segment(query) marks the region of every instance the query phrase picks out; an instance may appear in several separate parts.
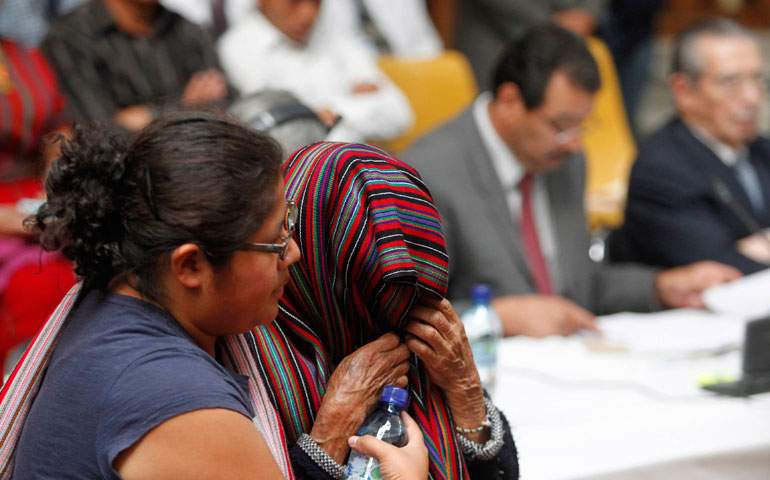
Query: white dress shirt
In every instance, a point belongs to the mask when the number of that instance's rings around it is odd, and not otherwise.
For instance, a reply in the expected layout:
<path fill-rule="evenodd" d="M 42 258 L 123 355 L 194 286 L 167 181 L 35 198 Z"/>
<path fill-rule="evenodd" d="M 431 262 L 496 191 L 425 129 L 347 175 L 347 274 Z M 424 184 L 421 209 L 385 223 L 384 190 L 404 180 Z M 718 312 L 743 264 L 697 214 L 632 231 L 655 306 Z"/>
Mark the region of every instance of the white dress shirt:
<path fill-rule="evenodd" d="M 362 0 L 372 21 L 390 48 L 393 55 L 405 58 L 428 58 L 440 55 L 444 49 L 442 41 L 430 17 L 424 0 Z M 320 32 L 334 31 L 343 32 L 350 32 L 352 37 L 375 55 L 379 54 L 371 38 L 362 31 L 359 8 L 356 0 L 323 0 L 316 28 Z"/>
<path fill-rule="evenodd" d="M 526 171 L 514 154 L 496 131 L 490 119 L 488 107 L 493 98 L 489 92 L 483 92 L 476 100 L 473 107 L 473 115 L 483 143 L 505 193 L 509 211 L 515 224 L 520 225 L 522 202 L 522 196 L 518 186 Z M 534 175 L 532 186 L 532 206 L 540 247 L 547 265 L 554 293 L 560 293 L 563 289 L 559 274 L 557 262 L 557 250 L 550 210 L 548 195 L 542 176 Z"/>
<path fill-rule="evenodd" d="M 726 166 L 731 167 L 736 177 L 748 196 L 753 207 L 755 213 L 764 211 L 765 207 L 765 196 L 756 170 L 750 162 L 748 148 L 745 146 L 736 149 L 716 139 L 706 131 L 699 127 L 685 123 L 692 133 L 698 139 L 712 151 Z"/>
<path fill-rule="evenodd" d="M 701 141 L 705 145 L 726 165 L 730 167 L 734 166 L 738 159 L 748 154 L 747 153 L 746 148 L 736 149 L 716 139 L 703 129 L 694 125 L 685 123 L 695 137 Z"/>
<path fill-rule="evenodd" d="M 346 42 L 347 35 L 338 35 L 333 32 L 313 32 L 306 45 L 296 43 L 279 31 L 258 11 L 251 11 L 244 20 L 223 35 L 218 46 L 221 63 L 230 81 L 244 95 L 266 88 L 289 90 L 313 110 L 328 109 L 340 115 L 341 119 L 330 133 L 328 140 L 354 142 L 370 139 L 386 139 L 395 137 L 410 127 L 413 122 L 413 113 L 406 97 L 377 66 L 374 57 L 354 42 Z M 375 92 L 354 94 L 354 86 L 370 82 L 378 87 Z"/>

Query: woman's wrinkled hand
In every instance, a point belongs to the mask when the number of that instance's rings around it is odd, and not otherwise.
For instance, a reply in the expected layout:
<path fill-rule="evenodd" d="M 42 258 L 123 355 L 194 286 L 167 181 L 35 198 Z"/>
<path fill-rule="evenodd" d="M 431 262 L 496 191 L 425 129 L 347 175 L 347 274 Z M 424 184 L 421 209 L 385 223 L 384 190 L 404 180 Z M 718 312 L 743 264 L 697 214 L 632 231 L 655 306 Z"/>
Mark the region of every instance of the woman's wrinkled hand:
<path fill-rule="evenodd" d="M 310 436 L 338 463 L 343 463 L 348 451 L 348 438 L 356 432 L 372 408 L 378 401 L 384 387 L 388 385 L 393 385 L 403 388 L 407 386 L 407 374 L 409 370 L 409 350 L 394 333 L 389 333 L 365 345 L 343 359 L 329 378 L 325 394 L 315 420 Z"/>
<path fill-rule="evenodd" d="M 456 425 L 467 428 L 476 428 L 486 419 L 486 410 L 483 400 L 483 390 L 463 324 L 448 300 L 431 299 L 412 309 L 409 315 L 411 320 L 405 327 L 407 334 L 405 342 L 409 349 L 420 358 L 432 382 L 444 390 L 448 402 Z M 475 436 L 472 440 L 483 440 L 484 433 Z"/>

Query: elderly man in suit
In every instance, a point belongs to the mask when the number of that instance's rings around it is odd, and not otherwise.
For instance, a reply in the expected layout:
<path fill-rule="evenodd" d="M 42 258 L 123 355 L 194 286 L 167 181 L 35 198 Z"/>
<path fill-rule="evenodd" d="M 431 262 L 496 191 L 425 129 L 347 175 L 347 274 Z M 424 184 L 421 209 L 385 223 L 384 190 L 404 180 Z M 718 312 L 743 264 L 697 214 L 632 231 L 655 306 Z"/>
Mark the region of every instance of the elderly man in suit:
<path fill-rule="evenodd" d="M 770 139 L 757 136 L 758 115 L 764 96 L 765 79 L 761 51 L 749 31 L 730 20 L 714 19 L 695 25 L 679 35 L 675 45 L 673 72 L 670 78 L 670 87 L 678 114 L 655 133 L 642 145 L 631 173 L 625 225 L 613 239 L 613 251 L 626 259 L 667 267 L 708 259 L 732 265 L 745 273 L 755 272 L 770 266 L 770 243 L 757 230 L 770 227 Z"/>
<path fill-rule="evenodd" d="M 550 23 L 534 27 L 506 48 L 494 74 L 493 93 L 483 93 L 471 108 L 416 143 L 404 157 L 421 172 L 438 205 L 450 256 L 450 299 L 460 304 L 468 296 L 472 283 L 489 283 L 497 296 L 491 304 L 503 321 L 504 333 L 537 336 L 572 333 L 581 328 L 595 329 L 593 315 L 626 310 L 641 311 L 662 307 L 700 307 L 700 292 L 707 287 L 738 277 L 739 271 L 711 261 L 664 271 L 633 265 L 594 264 L 588 257 L 589 238 L 583 206 L 585 166 L 581 151 L 582 122 L 588 114 L 600 82 L 597 67 L 582 38 Z"/>

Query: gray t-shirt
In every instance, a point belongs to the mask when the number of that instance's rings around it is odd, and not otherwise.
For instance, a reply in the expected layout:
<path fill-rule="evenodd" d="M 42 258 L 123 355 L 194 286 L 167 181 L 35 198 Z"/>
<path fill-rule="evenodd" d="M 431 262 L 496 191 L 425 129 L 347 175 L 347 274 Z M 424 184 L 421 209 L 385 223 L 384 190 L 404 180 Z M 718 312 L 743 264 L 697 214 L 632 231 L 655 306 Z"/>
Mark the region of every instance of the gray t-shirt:
<path fill-rule="evenodd" d="M 20 436 L 13 479 L 120 478 L 112 464 L 118 454 L 138 441 L 145 433 L 166 420 L 186 412 L 207 408 L 224 408 L 238 412 L 251 419 L 253 414 L 248 395 L 248 378 L 229 371 L 195 344 L 192 339 L 168 313 L 146 302 L 119 294 L 91 292 L 80 303 L 64 328 Z"/>

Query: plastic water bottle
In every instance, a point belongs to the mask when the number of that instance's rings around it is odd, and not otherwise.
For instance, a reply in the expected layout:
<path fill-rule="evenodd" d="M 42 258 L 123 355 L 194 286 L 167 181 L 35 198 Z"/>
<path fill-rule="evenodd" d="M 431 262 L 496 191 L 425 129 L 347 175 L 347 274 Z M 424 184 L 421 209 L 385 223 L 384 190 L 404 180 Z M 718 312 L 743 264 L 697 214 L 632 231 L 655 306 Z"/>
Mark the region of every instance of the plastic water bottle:
<path fill-rule="evenodd" d="M 401 413 L 407 404 L 408 392 L 401 388 L 393 386 L 386 386 L 381 396 L 379 405 L 376 411 L 369 415 L 357 432 L 357 436 L 371 435 L 386 442 L 399 447 L 406 445 L 407 441 L 407 435 L 406 428 L 401 417 Z M 349 456 L 347 475 L 348 480 L 370 479 L 375 480 L 381 479 L 378 460 L 369 456 L 353 450 Z"/>
<path fill-rule="evenodd" d="M 461 318 L 473 353 L 474 361 L 477 367 L 482 384 L 489 392 L 493 392 L 496 381 L 497 349 L 499 341 L 502 336 L 502 328 L 500 319 L 490 305 L 491 297 L 491 288 L 484 284 L 478 284 L 473 286 L 471 291 L 472 307 L 462 314 Z"/>

